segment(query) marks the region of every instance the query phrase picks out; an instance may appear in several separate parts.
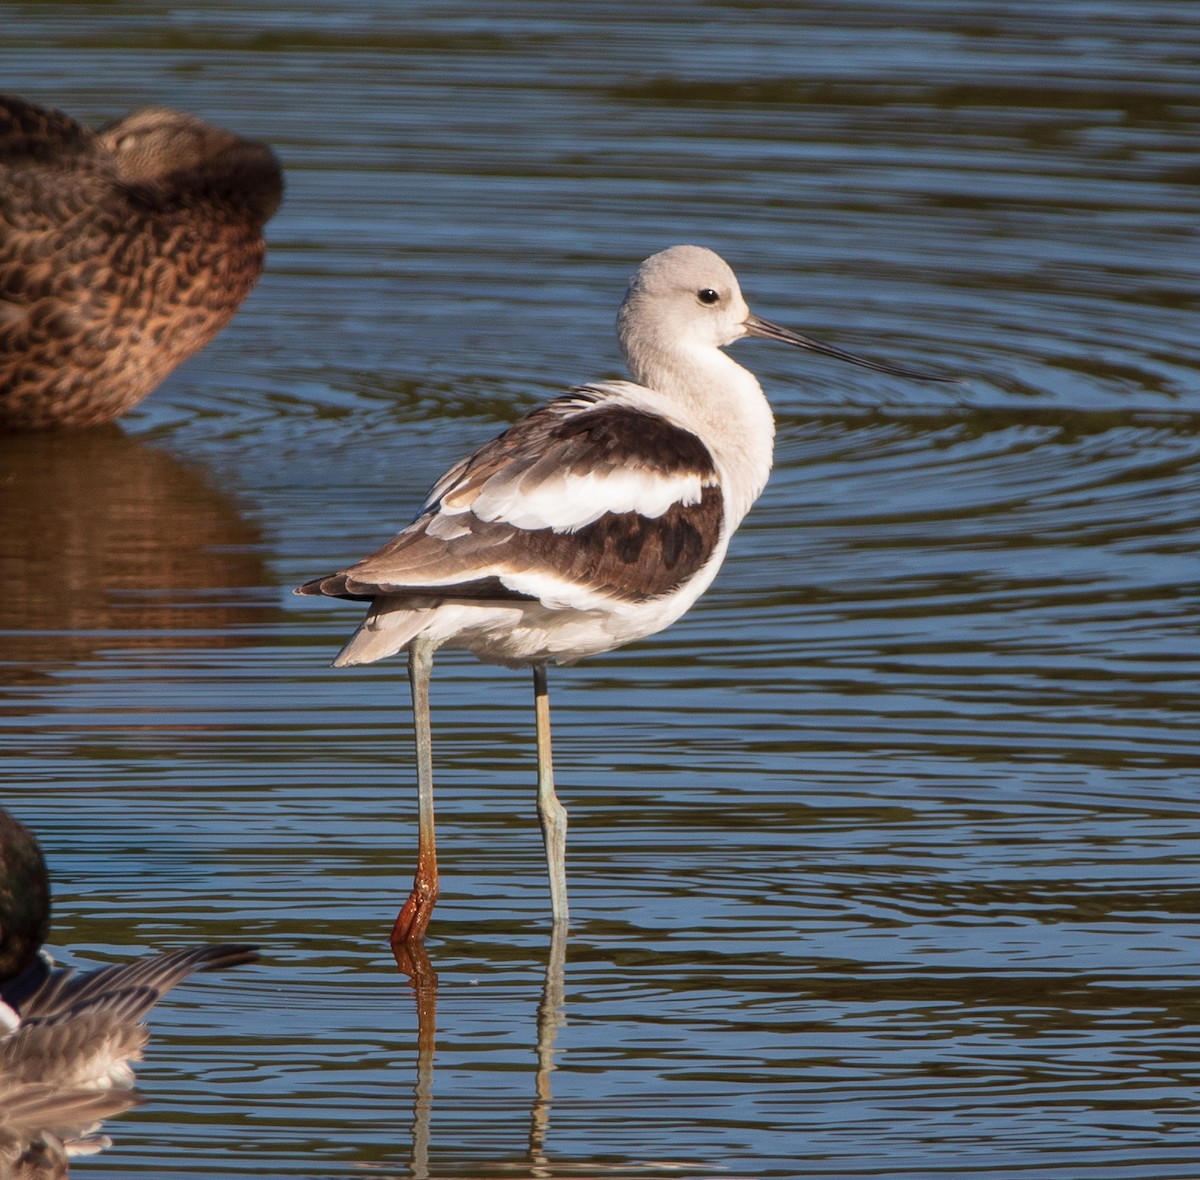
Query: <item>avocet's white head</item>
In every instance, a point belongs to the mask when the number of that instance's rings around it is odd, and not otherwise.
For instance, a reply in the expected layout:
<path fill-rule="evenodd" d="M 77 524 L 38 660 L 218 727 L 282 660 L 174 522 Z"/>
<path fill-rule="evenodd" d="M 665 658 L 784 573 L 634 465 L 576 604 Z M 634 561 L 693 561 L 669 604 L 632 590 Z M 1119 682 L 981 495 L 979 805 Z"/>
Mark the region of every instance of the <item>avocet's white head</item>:
<path fill-rule="evenodd" d="M 732 268 L 714 252 L 699 246 L 678 245 L 656 254 L 644 261 L 631 281 L 618 314 L 618 338 L 630 372 L 639 383 L 654 388 L 672 384 L 671 375 L 705 365 L 705 356 L 745 335 L 751 314 Z"/>
<path fill-rule="evenodd" d="M 871 361 L 770 323 L 750 312 L 731 267 L 710 249 L 680 244 L 647 258 L 633 276 L 618 315 L 618 337 L 628 367 L 637 383 L 667 403 L 706 443 L 721 469 L 729 530 L 733 530 L 765 485 L 771 464 L 775 421 L 756 378 L 721 350 L 745 336 L 764 337 L 893 375 L 932 380 L 952 380 Z"/>
<path fill-rule="evenodd" d="M 771 339 L 885 373 L 922 380 L 949 381 L 956 380 L 873 361 L 820 342 L 766 321 L 750 311 L 731 267 L 712 250 L 693 245 L 677 245 L 646 258 L 632 279 L 618 314 L 618 338 L 631 373 L 639 383 L 668 392 L 684 377 L 710 367 L 713 352 L 748 335 Z"/>

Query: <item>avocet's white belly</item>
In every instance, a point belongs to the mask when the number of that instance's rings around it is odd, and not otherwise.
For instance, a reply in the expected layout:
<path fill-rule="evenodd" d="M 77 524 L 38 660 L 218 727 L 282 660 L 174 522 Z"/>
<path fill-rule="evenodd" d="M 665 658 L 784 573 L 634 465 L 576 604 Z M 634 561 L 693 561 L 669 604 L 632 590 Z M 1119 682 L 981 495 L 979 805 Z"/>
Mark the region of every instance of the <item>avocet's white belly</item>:
<path fill-rule="evenodd" d="M 350 639 L 334 663 L 339 666 L 373 662 L 404 650 L 415 636 L 424 635 L 440 646 L 469 651 L 485 662 L 516 666 L 545 662 L 567 664 L 645 638 L 670 625 L 685 613 L 709 586 L 722 563 L 728 544 L 724 536 L 709 561 L 693 578 L 671 594 L 643 602 L 626 602 L 606 596 L 592 595 L 588 607 L 530 601 L 503 603 L 455 601 L 427 607 L 414 607 L 411 599 L 382 597 L 375 599 L 358 631 Z"/>

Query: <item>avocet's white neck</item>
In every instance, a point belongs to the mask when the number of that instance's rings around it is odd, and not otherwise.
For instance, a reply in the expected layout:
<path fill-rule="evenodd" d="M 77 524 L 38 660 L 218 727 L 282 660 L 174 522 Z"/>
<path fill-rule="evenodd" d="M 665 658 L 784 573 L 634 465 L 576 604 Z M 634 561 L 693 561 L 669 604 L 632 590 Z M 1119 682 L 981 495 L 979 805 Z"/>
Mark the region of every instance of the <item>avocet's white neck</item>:
<path fill-rule="evenodd" d="M 631 373 L 640 386 L 653 393 L 705 441 L 721 469 L 726 495 L 730 531 L 737 526 L 766 484 L 773 461 L 774 418 L 757 378 L 717 347 L 686 340 L 665 341 L 656 333 L 657 339 L 621 340 Z"/>

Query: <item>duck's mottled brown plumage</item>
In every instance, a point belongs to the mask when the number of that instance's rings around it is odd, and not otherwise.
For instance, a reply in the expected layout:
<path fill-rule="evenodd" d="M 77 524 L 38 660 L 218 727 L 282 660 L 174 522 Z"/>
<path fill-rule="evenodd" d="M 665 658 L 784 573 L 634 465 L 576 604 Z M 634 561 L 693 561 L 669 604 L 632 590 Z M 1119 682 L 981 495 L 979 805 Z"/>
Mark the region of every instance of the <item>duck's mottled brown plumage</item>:
<path fill-rule="evenodd" d="M 138 111 L 93 133 L 63 114 L 11 97 L 0 97 L 0 430 L 90 426 L 117 418 L 153 390 L 178 364 L 201 348 L 228 322 L 261 273 L 265 250 L 262 231 L 282 199 L 282 174 L 271 148 L 209 125 L 190 115 L 159 108 Z"/>

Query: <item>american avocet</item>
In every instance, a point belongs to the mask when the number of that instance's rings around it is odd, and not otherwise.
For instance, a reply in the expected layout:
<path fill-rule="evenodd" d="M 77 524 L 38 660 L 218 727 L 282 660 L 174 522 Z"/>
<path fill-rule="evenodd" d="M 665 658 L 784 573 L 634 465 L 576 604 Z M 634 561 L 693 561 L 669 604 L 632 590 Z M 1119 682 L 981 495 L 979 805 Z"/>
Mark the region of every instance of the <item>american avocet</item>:
<path fill-rule="evenodd" d="M 193 972 L 233 966 L 257 960 L 256 948 L 246 946 L 201 946 L 151 956 L 81 974 L 55 967 L 42 948 L 50 925 L 50 886 L 43 857 L 34 835 L 0 807 L 0 1175 L 66 1175 L 65 1170 L 36 1171 L 33 1165 L 57 1163 L 63 1156 L 104 1146 L 86 1128 L 133 1105 L 131 1061 L 138 1060 L 149 1035 L 142 1018 L 162 995 Z"/>
<path fill-rule="evenodd" d="M 160 108 L 139 110 L 93 133 L 65 115 L 11 96 L 0 101 L 0 430 L 90 426 L 116 418 L 149 394 L 177 365 L 200 349 L 229 321 L 262 272 L 265 249 L 261 232 L 282 198 L 282 173 L 272 150 L 185 114 Z"/>
<path fill-rule="evenodd" d="M 553 787 L 546 665 L 570 663 L 650 635 L 677 620 L 712 582 L 736 528 L 766 483 L 772 463 L 774 420 L 758 381 L 721 350 L 746 335 L 772 339 L 893 375 L 930 380 L 952 380 L 870 361 L 773 325 L 750 312 L 731 268 L 711 250 L 682 244 L 647 258 L 632 279 L 616 321 L 622 353 L 635 380 L 586 384 L 537 409 L 449 470 L 436 484 L 414 522 L 380 550 L 339 573 L 309 581 L 297 593 L 370 601 L 367 617 L 333 662 L 337 666 L 368 663 L 407 649 L 412 690 L 418 773 L 418 862 L 412 890 L 391 932 L 394 946 L 423 938 L 438 891 L 434 833 L 428 686 L 433 652 L 441 645 L 465 648 L 486 662 L 532 667 L 536 710 L 539 815 L 545 840 L 554 921 L 568 917 L 565 866 L 566 815 Z"/>

